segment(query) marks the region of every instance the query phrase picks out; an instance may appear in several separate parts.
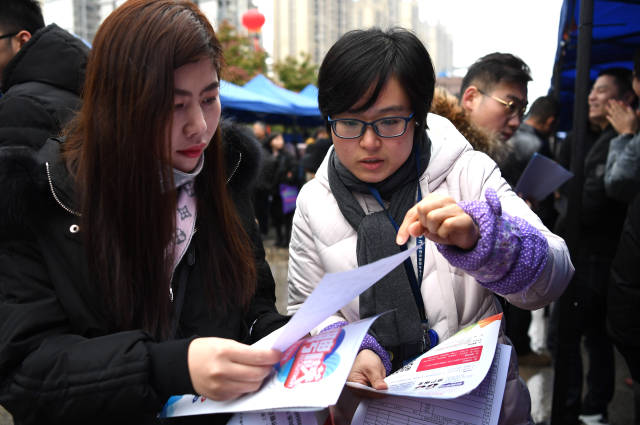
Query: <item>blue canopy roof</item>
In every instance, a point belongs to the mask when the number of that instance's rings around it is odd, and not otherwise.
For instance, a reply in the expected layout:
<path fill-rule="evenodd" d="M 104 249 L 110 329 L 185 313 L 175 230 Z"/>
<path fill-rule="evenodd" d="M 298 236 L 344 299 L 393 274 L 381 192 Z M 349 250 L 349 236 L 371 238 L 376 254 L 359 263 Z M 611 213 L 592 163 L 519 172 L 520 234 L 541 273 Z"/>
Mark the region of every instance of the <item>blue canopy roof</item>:
<path fill-rule="evenodd" d="M 312 84 L 310 84 L 303 88 L 303 89 L 299 94 L 313 99 L 317 101 L 318 93 L 318 88 Z"/>
<path fill-rule="evenodd" d="M 263 75 L 260 73 L 242 87 L 253 92 L 270 98 L 274 98 L 286 103 L 293 109 L 294 115 L 310 117 L 320 117 L 320 112 L 317 105 L 317 100 L 283 88 L 276 85 Z"/>
<path fill-rule="evenodd" d="M 264 113 L 290 114 L 294 113 L 293 109 L 286 103 L 275 98 L 271 97 L 267 97 L 251 91 L 227 81 L 222 80 L 220 84 L 220 99 L 223 110 L 227 108 Z"/>
<path fill-rule="evenodd" d="M 600 71 L 606 68 L 618 66 L 632 68 L 632 58 L 634 50 L 640 46 L 640 0 L 593 0 L 593 21 L 591 55 L 590 77 L 593 82 Z M 565 0 L 562 7 L 559 26 L 558 45 L 555 62 L 554 79 L 558 79 L 555 87 L 561 103 L 561 113 L 559 121 L 559 130 L 570 130 L 573 111 L 574 87 L 576 72 L 576 61 L 580 4 L 579 0 Z"/>

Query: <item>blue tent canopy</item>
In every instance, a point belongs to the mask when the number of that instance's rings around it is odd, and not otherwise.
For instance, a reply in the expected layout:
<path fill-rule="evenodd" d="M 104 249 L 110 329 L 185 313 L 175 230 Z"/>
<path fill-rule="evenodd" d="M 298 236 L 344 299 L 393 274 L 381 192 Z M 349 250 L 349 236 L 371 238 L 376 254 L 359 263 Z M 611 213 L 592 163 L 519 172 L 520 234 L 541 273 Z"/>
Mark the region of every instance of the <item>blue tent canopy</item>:
<path fill-rule="evenodd" d="M 318 108 L 317 101 L 306 96 L 285 89 L 276 85 L 260 73 L 242 87 L 246 89 L 267 97 L 272 97 L 288 104 L 293 109 L 296 116 L 308 117 L 315 117 L 320 118 L 320 112 Z"/>
<path fill-rule="evenodd" d="M 591 54 L 590 78 L 592 82 L 596 79 L 599 72 L 606 68 L 619 66 L 631 68 L 633 51 L 640 46 L 640 0 L 593 0 L 593 20 Z M 559 26 L 558 45 L 554 68 L 554 90 L 558 96 L 561 104 L 561 111 L 558 130 L 570 130 L 573 111 L 574 88 L 576 73 L 576 64 L 578 32 L 578 25 L 580 13 L 580 0 L 565 0 L 562 7 Z"/>
<path fill-rule="evenodd" d="M 317 100 L 318 96 L 318 88 L 312 84 L 310 84 L 303 88 L 303 89 L 299 94 L 310 98 L 316 100 Z"/>
<path fill-rule="evenodd" d="M 228 108 L 255 112 L 266 113 L 290 114 L 294 111 L 288 104 L 273 97 L 267 97 L 251 91 L 227 81 L 222 80 L 220 84 L 220 99 L 223 109 Z"/>

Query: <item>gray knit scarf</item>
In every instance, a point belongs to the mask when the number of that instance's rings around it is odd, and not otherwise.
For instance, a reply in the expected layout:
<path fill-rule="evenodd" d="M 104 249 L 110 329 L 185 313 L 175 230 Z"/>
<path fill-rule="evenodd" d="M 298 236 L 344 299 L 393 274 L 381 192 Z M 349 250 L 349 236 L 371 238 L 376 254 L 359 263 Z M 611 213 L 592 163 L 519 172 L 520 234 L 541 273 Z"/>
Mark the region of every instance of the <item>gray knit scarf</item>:
<path fill-rule="evenodd" d="M 375 321 L 371 329 L 380 344 L 386 347 L 409 343 L 421 342 L 423 334 L 420 317 L 405 268 L 400 265 L 359 296 L 360 317 L 364 318 L 389 310 L 394 312 L 382 316 Z M 367 264 L 401 251 L 401 247 L 396 244 L 396 231 L 385 211 L 378 212 L 367 215 L 355 198 L 353 192 L 370 194 L 368 184 L 357 179 L 339 160 L 333 150 L 329 164 L 328 175 L 330 188 L 344 217 L 357 232 L 357 260 L 359 266 Z M 383 200 L 391 202 L 387 210 L 399 226 L 402 222 L 406 213 L 416 202 L 418 179 L 425 171 L 430 158 L 430 142 L 425 132 L 421 132 L 414 144 L 412 153 L 402 166 L 393 174 L 381 182 L 370 185 L 378 190 Z M 416 152 L 419 152 L 419 169 L 416 165 Z M 355 143 L 349 140 L 344 143 Z"/>

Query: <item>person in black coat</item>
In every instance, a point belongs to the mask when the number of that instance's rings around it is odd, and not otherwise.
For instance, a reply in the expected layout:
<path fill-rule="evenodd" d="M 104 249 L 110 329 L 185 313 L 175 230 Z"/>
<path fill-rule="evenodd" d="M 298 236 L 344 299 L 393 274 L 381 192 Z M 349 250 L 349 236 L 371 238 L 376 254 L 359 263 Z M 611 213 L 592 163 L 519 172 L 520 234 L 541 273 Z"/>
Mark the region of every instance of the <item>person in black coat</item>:
<path fill-rule="evenodd" d="M 65 142 L 50 138 L 36 154 L 25 146 L 0 147 L 0 325 L 0 402 L 12 415 L 16 424 L 74 423 L 160 423 L 157 414 L 171 395 L 198 394 L 217 400 L 228 400 L 257 389 L 281 353 L 247 346 L 284 324 L 288 318 L 276 313 L 273 280 L 265 258 L 249 197 L 260 152 L 254 140 L 232 127 L 219 126 L 220 108 L 218 92 L 222 49 L 207 18 L 191 3 L 184 0 L 131 0 L 108 16 L 96 35 L 87 70 L 84 101 L 77 118 L 69 125 Z M 179 423 L 225 423 L 227 416 L 184 417 Z"/>
<path fill-rule="evenodd" d="M 14 34 L 0 41 L 0 57 L 10 59 L 5 63 L 0 59 L 0 90 L 2 94 L 0 101 L 0 147 L 9 144 L 28 146 L 37 149 L 52 135 L 57 135 L 80 106 L 80 95 L 84 79 L 89 48 L 81 40 L 54 24 L 45 27 L 39 5 L 35 0 L 3 0 L 0 10 L 0 36 Z"/>
<path fill-rule="evenodd" d="M 636 195 L 629 207 L 617 251 L 612 264 L 610 281 L 608 286 L 607 309 L 607 322 L 608 332 L 613 342 L 625 359 L 630 371 L 633 382 L 635 413 L 635 419 L 634 424 L 640 424 L 640 281 L 640 195 Z"/>
<path fill-rule="evenodd" d="M 606 106 L 612 98 L 632 105 L 635 97 L 631 87 L 631 70 L 619 68 L 609 68 L 601 71 L 594 83 L 589 96 L 589 119 L 590 129 L 585 140 L 577 140 L 571 132 L 559 151 L 557 158 L 560 164 L 568 168 L 573 143 L 582 143 L 585 153 L 583 165 L 584 177 L 580 187 L 572 189 L 581 191 L 578 241 L 574 242 L 571 255 L 575 268 L 575 273 L 565 295 L 570 298 L 570 311 L 563 316 L 565 333 L 562 338 L 558 337 L 560 312 L 556 306 L 551 312 L 549 330 L 550 347 L 555 347 L 558 358 L 566 359 L 569 377 L 568 389 L 561 414 L 565 423 L 597 421 L 606 421 L 608 417 L 608 406 L 613 397 L 615 389 L 615 361 L 613 347 L 606 330 L 607 289 L 612 262 L 623 227 L 627 205 L 608 196 L 605 189 L 604 172 L 610 144 L 617 134 L 607 119 Z M 568 234 L 570 218 L 566 211 L 560 211 L 554 231 L 561 236 Z M 583 368 L 581 352 L 582 342 L 589 359 L 585 386 L 586 394 L 583 390 Z M 571 185 L 566 183 L 560 190 L 561 196 L 565 196 Z"/>
<path fill-rule="evenodd" d="M 263 146 L 265 153 L 264 166 L 262 170 L 260 180 L 267 185 L 270 197 L 269 212 L 269 216 L 276 233 L 276 241 L 275 245 L 279 247 L 288 247 L 291 231 L 292 222 L 294 210 L 287 208 L 284 204 L 282 193 L 282 184 L 295 188 L 296 194 L 298 181 L 296 177 L 297 164 L 295 158 L 288 152 L 284 148 L 285 144 L 283 135 L 278 132 L 267 137 L 263 142 Z"/>

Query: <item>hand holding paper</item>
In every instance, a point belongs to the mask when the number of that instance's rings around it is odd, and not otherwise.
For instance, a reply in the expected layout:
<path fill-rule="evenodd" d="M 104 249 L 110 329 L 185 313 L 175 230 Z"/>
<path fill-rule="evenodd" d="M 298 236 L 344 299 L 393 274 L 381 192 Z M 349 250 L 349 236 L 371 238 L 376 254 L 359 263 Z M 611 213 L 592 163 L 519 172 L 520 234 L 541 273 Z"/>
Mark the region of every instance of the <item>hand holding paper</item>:
<path fill-rule="evenodd" d="M 228 400 L 236 398 L 243 394 L 255 391 L 259 388 L 265 377 L 269 375 L 273 365 L 281 359 L 281 354 L 278 350 L 255 348 L 229 339 L 217 338 L 196 338 L 190 343 L 188 351 L 188 362 L 189 372 L 192 384 L 197 393 L 214 400 Z"/>
<path fill-rule="evenodd" d="M 370 326 L 378 316 L 371 317 L 348 325 L 340 329 L 300 340 L 326 318 L 372 285 L 411 255 L 418 247 L 410 249 L 353 270 L 326 275 L 287 325 L 275 331 L 251 347 L 239 345 L 230 347 L 224 354 L 241 362 L 248 362 L 243 351 L 238 346 L 251 350 L 260 350 L 262 357 L 256 362 L 243 365 L 255 369 L 255 376 L 262 383 L 260 390 L 229 400 L 242 393 L 250 386 L 255 386 L 255 382 L 250 383 L 230 381 L 230 389 L 214 386 L 214 393 L 223 395 L 218 399 L 230 401 L 215 401 L 202 396 L 188 395 L 170 397 L 160 416 L 166 417 L 213 413 L 251 411 L 284 408 L 291 410 L 306 408 L 320 409 L 335 403 L 344 385 L 361 342 Z M 263 383 L 263 361 L 271 360 L 278 365 Z M 237 371 L 237 365 L 227 364 L 231 370 L 221 370 L 219 376 Z M 278 356 L 271 358 L 272 348 L 283 351 L 283 356 L 278 363 Z M 204 347 L 205 352 L 212 347 Z"/>
<path fill-rule="evenodd" d="M 378 390 L 386 390 L 388 387 L 384 379 L 386 375 L 386 370 L 380 359 L 376 353 L 370 350 L 363 350 L 357 355 L 353 366 L 347 380 L 348 381 L 370 386 Z"/>

